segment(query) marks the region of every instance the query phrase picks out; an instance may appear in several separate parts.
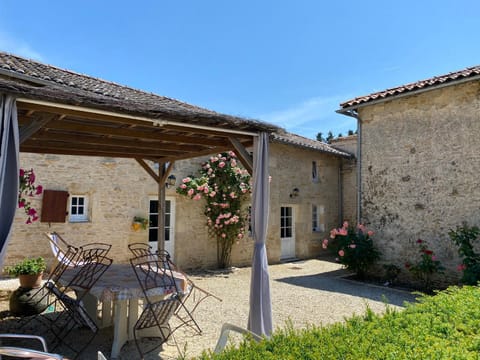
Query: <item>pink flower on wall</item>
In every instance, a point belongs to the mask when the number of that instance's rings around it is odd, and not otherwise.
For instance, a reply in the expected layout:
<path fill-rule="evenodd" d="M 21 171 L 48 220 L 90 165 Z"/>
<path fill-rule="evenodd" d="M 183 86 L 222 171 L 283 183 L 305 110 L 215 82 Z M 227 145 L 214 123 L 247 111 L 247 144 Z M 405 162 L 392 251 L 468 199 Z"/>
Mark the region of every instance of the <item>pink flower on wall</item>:
<path fill-rule="evenodd" d="M 40 185 L 35 185 L 36 176 L 32 168 L 29 170 L 21 169 L 19 171 L 19 179 L 18 202 L 18 207 L 23 208 L 25 213 L 28 217 L 25 224 L 29 224 L 33 222 L 38 220 L 38 215 L 36 210 L 32 207 L 31 203 L 27 198 L 42 194 L 44 188 Z"/>

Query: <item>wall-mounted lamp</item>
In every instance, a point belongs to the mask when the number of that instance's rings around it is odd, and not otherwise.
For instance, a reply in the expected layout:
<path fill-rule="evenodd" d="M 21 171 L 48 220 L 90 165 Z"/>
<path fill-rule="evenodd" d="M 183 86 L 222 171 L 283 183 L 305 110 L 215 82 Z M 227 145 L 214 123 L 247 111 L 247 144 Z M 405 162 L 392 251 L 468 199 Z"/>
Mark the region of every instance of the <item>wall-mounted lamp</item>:
<path fill-rule="evenodd" d="M 169 188 L 176 185 L 176 178 L 173 174 L 168 176 L 167 181 L 165 184 L 166 188 Z"/>
<path fill-rule="evenodd" d="M 299 196 L 299 190 L 298 188 L 294 188 L 290 194 L 290 198 L 291 198 Z"/>

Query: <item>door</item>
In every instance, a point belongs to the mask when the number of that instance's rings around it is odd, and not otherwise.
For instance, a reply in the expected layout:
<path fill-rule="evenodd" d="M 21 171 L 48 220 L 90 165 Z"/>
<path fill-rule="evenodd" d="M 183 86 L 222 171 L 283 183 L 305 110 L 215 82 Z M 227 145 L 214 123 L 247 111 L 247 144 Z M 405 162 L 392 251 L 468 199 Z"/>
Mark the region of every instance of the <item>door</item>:
<path fill-rule="evenodd" d="M 294 211 L 293 207 L 289 206 L 282 206 L 281 209 L 280 227 L 281 247 L 281 259 L 295 258 L 295 242 L 294 215 Z"/>
<path fill-rule="evenodd" d="M 175 207 L 174 198 L 166 198 L 165 203 L 165 250 L 168 251 L 173 260 L 174 258 L 174 231 L 175 215 L 174 211 Z M 149 231 L 149 244 L 155 252 L 158 250 L 158 199 L 150 199 L 149 218 L 150 222 Z"/>

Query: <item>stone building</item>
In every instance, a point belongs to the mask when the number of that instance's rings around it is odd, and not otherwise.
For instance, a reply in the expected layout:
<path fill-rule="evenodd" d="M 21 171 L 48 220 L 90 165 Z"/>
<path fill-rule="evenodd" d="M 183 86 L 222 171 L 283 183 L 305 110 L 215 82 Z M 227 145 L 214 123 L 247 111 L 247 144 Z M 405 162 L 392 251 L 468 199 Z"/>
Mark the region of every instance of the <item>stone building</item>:
<path fill-rule="evenodd" d="M 112 243 L 111 255 L 117 261 L 127 261 L 130 254 L 127 248 L 128 243 L 149 241 L 156 247 L 157 232 L 156 223 L 158 196 L 158 185 L 134 159 L 20 153 L 22 168 L 34 169 L 39 183 L 47 190 L 67 191 L 69 198 L 64 222 L 35 222 L 29 225 L 25 224 L 25 214 L 19 209 L 16 215 L 12 236 L 5 261 L 6 265 L 26 256 L 44 256 L 51 261 L 52 257 L 47 238 L 42 233 L 55 230 L 75 246 L 94 241 Z M 320 142 L 292 134 L 276 132 L 271 136 L 269 172 L 272 178 L 267 249 L 270 264 L 290 258 L 311 258 L 323 253 L 321 242 L 331 228 L 338 226 L 345 218 L 343 210 L 347 217 L 354 219 L 355 215 L 352 211 L 355 207 L 348 187 L 341 187 L 342 180 L 355 173 L 351 146 L 341 150 Z M 213 268 L 216 264 L 216 241 L 208 236 L 202 202 L 188 199 L 175 193 L 175 186 L 168 186 L 166 190 L 166 249 L 170 251 L 179 265 L 185 268 Z M 246 237 L 233 246 L 232 264 L 238 266 L 251 264 L 253 241 L 250 237 Z M 171 173 L 176 177 L 178 186 L 182 178 L 196 172 L 207 157 L 176 161 Z M 131 226 L 134 215 L 154 220 L 150 229 L 134 231 Z M 72 214 L 72 201 L 78 204 L 81 198 L 83 218 Z M 32 205 L 41 212 L 43 196 L 32 198 Z"/>
<path fill-rule="evenodd" d="M 415 242 L 420 238 L 426 241 L 442 263 L 449 270 L 445 275 L 452 279 L 459 279 L 455 268 L 459 261 L 456 248 L 448 236 L 448 231 L 465 221 L 470 225 L 479 225 L 480 193 L 477 183 L 480 170 L 480 143 L 478 139 L 480 127 L 480 65 L 459 71 L 349 100 L 341 104 L 341 109 L 337 112 L 358 118 L 358 139 L 359 145 L 357 156 L 360 176 L 359 189 L 359 218 L 376 232 L 375 239 L 380 246 L 383 261 L 402 267 L 406 260 L 418 259 L 418 249 Z"/>

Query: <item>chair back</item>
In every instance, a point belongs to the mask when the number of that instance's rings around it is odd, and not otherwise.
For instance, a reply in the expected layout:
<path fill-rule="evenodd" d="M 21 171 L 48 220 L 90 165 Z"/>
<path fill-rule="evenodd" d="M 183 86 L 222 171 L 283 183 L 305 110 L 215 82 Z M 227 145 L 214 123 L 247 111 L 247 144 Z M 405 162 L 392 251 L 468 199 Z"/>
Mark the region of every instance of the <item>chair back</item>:
<path fill-rule="evenodd" d="M 107 270 L 110 266 L 112 264 L 113 260 L 104 256 L 91 256 L 81 265 L 77 266 L 78 270 L 66 287 L 69 288 L 86 293 L 88 291 L 92 288 L 99 279 Z"/>
<path fill-rule="evenodd" d="M 112 246 L 111 244 L 102 243 L 98 242 L 94 242 L 96 243 L 91 243 L 80 246 L 80 255 L 81 261 L 87 262 L 92 258 L 98 258 L 105 257 L 109 252 Z"/>
<path fill-rule="evenodd" d="M 65 252 L 61 257 L 57 258 L 58 260 L 57 264 L 53 267 L 46 282 L 50 281 L 57 282 L 68 267 L 73 267 L 77 263 L 77 259 L 79 254 L 79 249 L 74 247 L 69 246 Z"/>
<path fill-rule="evenodd" d="M 171 269 L 166 258 L 153 254 L 143 255 L 130 259 L 131 264 L 135 274 L 148 302 L 152 292 L 149 291 L 156 288 L 163 288 L 164 292 L 169 293 L 178 293 L 178 289 Z"/>
<path fill-rule="evenodd" d="M 152 247 L 146 243 L 133 243 L 128 245 L 129 250 L 132 252 L 135 257 L 139 257 L 140 256 L 153 254 Z"/>
<path fill-rule="evenodd" d="M 36 335 L 14 334 L 0 334 L 0 359 L 2 355 L 15 358 L 41 359 L 52 360 L 57 359 L 61 360 L 65 358 L 59 354 L 47 353 L 47 346 L 44 338 Z M 4 342 L 5 339 L 11 339 L 17 341 L 22 341 L 22 347 L 14 346 L 6 346 Z M 37 350 L 30 348 L 30 344 L 32 340 L 36 340 L 40 342 L 42 350 Z M 28 349 L 23 345 L 26 342 L 30 343 Z"/>

